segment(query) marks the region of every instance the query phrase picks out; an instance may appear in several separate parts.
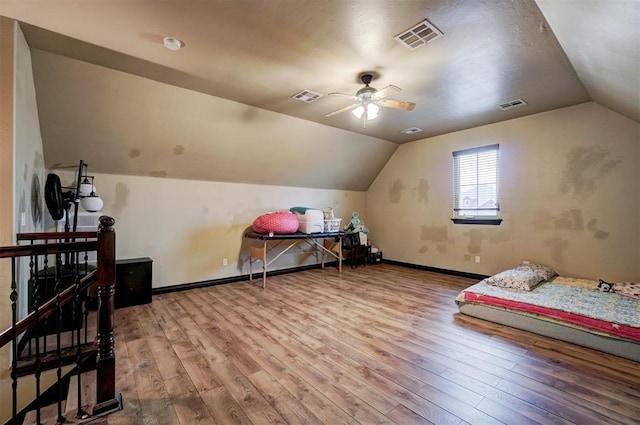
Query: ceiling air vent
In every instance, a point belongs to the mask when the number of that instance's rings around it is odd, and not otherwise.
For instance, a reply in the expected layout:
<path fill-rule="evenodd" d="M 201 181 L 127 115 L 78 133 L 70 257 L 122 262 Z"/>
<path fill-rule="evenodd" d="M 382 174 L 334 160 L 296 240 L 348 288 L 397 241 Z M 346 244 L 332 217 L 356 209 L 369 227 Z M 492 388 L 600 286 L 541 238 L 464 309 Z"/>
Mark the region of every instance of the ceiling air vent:
<path fill-rule="evenodd" d="M 297 100 L 308 103 L 311 103 L 323 96 L 322 94 L 317 93 L 310 90 L 302 90 L 302 91 L 292 96 L 292 98 L 296 99 Z"/>
<path fill-rule="evenodd" d="M 418 133 L 423 131 L 422 129 L 415 127 L 410 127 L 412 128 L 408 128 L 402 131 L 401 132 L 401 133 L 408 134 L 413 134 Z"/>
<path fill-rule="evenodd" d="M 434 26 L 426 19 L 425 20 L 395 36 L 394 39 L 410 50 L 414 50 L 426 44 L 443 35 L 443 33 Z"/>
<path fill-rule="evenodd" d="M 507 110 L 527 105 L 527 102 L 522 99 L 517 99 L 512 101 L 504 103 L 500 105 L 499 104 L 500 109 L 505 110 Z"/>

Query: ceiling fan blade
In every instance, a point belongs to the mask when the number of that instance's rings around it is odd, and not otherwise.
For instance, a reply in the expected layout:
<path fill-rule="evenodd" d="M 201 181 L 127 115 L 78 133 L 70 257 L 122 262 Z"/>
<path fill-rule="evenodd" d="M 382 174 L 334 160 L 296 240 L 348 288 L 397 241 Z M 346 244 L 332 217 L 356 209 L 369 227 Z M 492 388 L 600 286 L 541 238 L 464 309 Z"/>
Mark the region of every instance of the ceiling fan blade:
<path fill-rule="evenodd" d="M 358 106 L 358 105 L 356 102 L 355 104 L 349 105 L 334 111 L 324 115 L 326 116 L 324 117 L 330 117 L 337 114 L 348 111 Z"/>
<path fill-rule="evenodd" d="M 357 97 L 355 96 L 343 93 L 335 92 L 331 92 L 333 93 L 328 93 L 328 95 L 333 96 L 346 97 L 353 100 L 357 100 Z"/>
<path fill-rule="evenodd" d="M 411 102 L 396 101 L 394 100 L 393 100 L 384 99 L 377 102 L 380 106 L 393 108 L 411 111 L 412 110 L 413 110 L 416 104 Z"/>
<path fill-rule="evenodd" d="M 389 85 L 374 93 L 373 97 L 378 98 L 376 99 L 381 99 L 383 98 L 391 92 L 396 92 L 402 90 L 398 87 L 393 85 Z"/>

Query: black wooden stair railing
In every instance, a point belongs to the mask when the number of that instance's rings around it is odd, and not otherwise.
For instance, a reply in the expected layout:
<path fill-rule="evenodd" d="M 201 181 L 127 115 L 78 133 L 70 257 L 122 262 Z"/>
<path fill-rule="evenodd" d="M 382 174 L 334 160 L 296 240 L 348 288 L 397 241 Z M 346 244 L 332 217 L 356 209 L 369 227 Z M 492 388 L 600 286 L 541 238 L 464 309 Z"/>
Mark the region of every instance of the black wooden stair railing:
<path fill-rule="evenodd" d="M 41 388 L 41 375 L 43 371 L 55 369 L 58 388 L 62 389 L 63 367 L 73 364 L 78 377 L 76 385 L 81 386 L 80 371 L 86 368 L 88 359 L 95 359 L 96 379 L 96 403 L 91 414 L 81 411 L 82 399 L 77 400 L 78 411 L 76 417 L 88 417 L 89 420 L 122 408 L 121 397 L 115 390 L 115 363 L 114 334 L 115 242 L 114 219 L 102 215 L 98 232 L 39 233 L 17 234 L 18 242 L 29 241 L 28 245 L 0 247 L 0 259 L 11 260 L 11 327 L 0 334 L 0 348 L 11 343 L 12 416 L 8 423 L 17 423 L 23 412 L 18 407 L 18 378 L 33 374 L 35 382 L 35 392 L 33 396 L 36 412 L 36 423 L 40 424 L 41 395 L 46 388 Z M 94 339 L 90 339 L 88 333 L 89 301 L 88 288 L 97 286 L 98 305 L 96 334 Z M 20 285 L 21 278 L 28 280 L 29 313 L 18 321 L 20 299 L 27 294 L 19 294 L 24 285 Z M 58 413 L 57 423 L 66 421 L 62 414 L 62 403 L 64 396 L 60 390 L 56 398 Z M 97 251 L 97 268 L 89 267 L 87 252 Z M 78 391 L 79 398 L 83 391 Z M 28 276 L 24 269 L 28 268 Z"/>

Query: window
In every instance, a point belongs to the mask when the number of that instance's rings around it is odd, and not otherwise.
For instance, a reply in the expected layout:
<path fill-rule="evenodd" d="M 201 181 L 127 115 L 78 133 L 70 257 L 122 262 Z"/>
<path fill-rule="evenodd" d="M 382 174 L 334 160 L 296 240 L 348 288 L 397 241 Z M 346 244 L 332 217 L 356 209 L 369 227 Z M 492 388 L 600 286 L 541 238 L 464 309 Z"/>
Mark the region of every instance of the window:
<path fill-rule="evenodd" d="M 454 223 L 489 224 L 499 224 L 502 220 L 498 218 L 500 209 L 499 194 L 499 144 L 453 152 L 454 168 L 453 184 L 454 188 Z"/>

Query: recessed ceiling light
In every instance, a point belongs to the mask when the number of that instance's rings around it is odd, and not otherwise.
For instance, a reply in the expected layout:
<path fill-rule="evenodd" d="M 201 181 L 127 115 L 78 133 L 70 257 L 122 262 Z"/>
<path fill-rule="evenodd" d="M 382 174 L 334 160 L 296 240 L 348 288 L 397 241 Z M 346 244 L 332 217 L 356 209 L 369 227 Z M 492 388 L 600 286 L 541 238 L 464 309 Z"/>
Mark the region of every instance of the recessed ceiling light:
<path fill-rule="evenodd" d="M 170 37 L 168 36 L 163 38 L 163 42 L 165 47 L 170 50 L 175 51 L 179 50 L 185 46 L 184 42 L 174 37 Z"/>
<path fill-rule="evenodd" d="M 412 128 L 408 128 L 400 132 L 402 133 L 409 134 L 413 134 L 418 133 L 423 131 L 422 129 L 415 127 L 410 127 Z"/>

